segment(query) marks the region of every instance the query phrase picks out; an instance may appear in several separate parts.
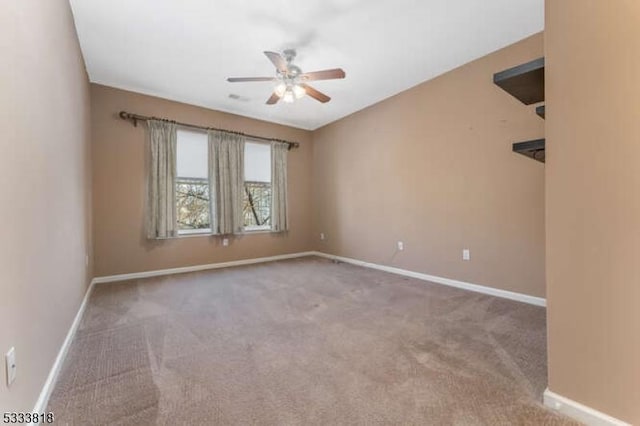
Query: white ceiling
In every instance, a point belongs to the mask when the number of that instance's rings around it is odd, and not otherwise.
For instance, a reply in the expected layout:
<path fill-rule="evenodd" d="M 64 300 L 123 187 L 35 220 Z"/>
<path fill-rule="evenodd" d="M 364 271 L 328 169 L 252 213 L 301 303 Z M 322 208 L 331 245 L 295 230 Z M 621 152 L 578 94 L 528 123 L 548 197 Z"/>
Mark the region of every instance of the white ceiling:
<path fill-rule="evenodd" d="M 542 30 L 544 25 L 544 0 L 187 0 L 70 0 L 89 76 L 92 82 L 310 130 L 320 127 L 459 66 Z M 274 88 L 272 83 L 227 83 L 226 77 L 273 76 L 275 69 L 262 52 L 266 50 L 281 51 L 286 48 L 297 48 L 298 54 L 296 64 L 306 71 L 340 67 L 346 71 L 346 79 L 314 82 L 313 86 L 333 98 L 329 103 L 322 104 L 308 97 L 291 104 L 279 103 L 273 106 L 264 104 Z M 241 101 L 230 98 L 231 94 L 241 96 Z"/>

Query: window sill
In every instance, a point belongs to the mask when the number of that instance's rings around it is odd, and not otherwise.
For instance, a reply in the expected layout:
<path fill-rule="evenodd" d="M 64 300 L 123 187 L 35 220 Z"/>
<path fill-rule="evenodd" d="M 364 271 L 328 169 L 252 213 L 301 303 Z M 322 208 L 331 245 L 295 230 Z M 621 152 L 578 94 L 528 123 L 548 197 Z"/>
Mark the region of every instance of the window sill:
<path fill-rule="evenodd" d="M 209 236 L 213 234 L 211 234 L 211 229 L 191 229 L 187 230 L 179 230 L 177 236 L 178 238 L 183 237 L 205 236 Z"/>
<path fill-rule="evenodd" d="M 246 226 L 244 229 L 244 233 L 264 232 L 271 232 L 271 226 L 269 225 L 266 225 L 262 226 Z"/>
<path fill-rule="evenodd" d="M 218 234 L 213 234 L 211 229 L 191 229 L 189 230 L 179 230 L 177 236 L 173 238 L 175 238 L 206 237 L 227 237 L 229 236 Z M 240 235 L 260 234 L 267 233 L 277 233 L 274 231 L 272 231 L 270 226 L 252 226 L 250 227 L 245 227 L 244 232 L 237 234 Z"/>
<path fill-rule="evenodd" d="M 261 230 L 257 229 L 259 230 L 246 230 L 239 235 L 249 235 L 260 234 L 264 234 L 277 233 L 269 229 Z"/>

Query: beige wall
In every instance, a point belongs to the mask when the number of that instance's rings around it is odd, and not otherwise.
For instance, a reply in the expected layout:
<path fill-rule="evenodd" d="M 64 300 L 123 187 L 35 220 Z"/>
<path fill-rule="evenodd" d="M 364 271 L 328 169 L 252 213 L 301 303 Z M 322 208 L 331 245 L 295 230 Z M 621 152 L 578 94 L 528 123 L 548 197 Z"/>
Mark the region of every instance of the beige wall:
<path fill-rule="evenodd" d="M 0 411 L 23 411 L 32 409 L 84 295 L 91 273 L 91 266 L 85 266 L 85 255 L 90 253 L 90 207 L 89 86 L 78 44 L 69 4 L 63 0 L 5 0 L 0 3 L 0 138 L 0 187 L 2 235 L 0 239 L 0 351 Z M 13 345 L 17 350 L 17 379 L 9 389 L 5 383 L 4 353 Z"/>
<path fill-rule="evenodd" d="M 546 179 L 548 331 L 549 351 L 549 386 L 552 391 L 633 424 L 640 424 L 640 57 L 640 3 L 635 0 L 608 2 L 597 0 L 547 0 L 545 33 L 547 121 L 547 175 Z"/>
<path fill-rule="evenodd" d="M 532 107 L 527 107 L 492 83 L 494 73 L 536 58 L 543 56 L 543 37 L 538 34 L 411 89 L 318 130 L 314 134 L 314 193 L 317 198 L 314 222 L 314 240 L 317 249 L 330 253 L 537 296 L 544 296 L 544 165 L 511 151 L 512 142 L 538 138 L 544 136 L 544 121 L 535 115 Z M 471 249 L 471 261 L 462 261 L 462 248 Z M 399 253 L 395 247 L 398 240 L 404 241 L 405 250 Z M 319 232 L 325 232 L 327 241 L 319 241 Z"/>
<path fill-rule="evenodd" d="M 102 276 L 170 268 L 276 255 L 310 250 L 311 208 L 311 134 L 306 131 L 111 88 L 91 84 L 93 163 L 93 191 L 95 275 Z M 290 151 L 288 175 L 289 183 L 290 230 L 287 234 L 258 233 L 231 238 L 229 247 L 222 247 L 220 236 L 190 236 L 161 241 L 147 240 L 143 234 L 143 218 L 145 191 L 145 162 L 146 126 L 141 124 L 137 127 L 117 117 L 117 113 L 122 110 L 152 116 L 165 117 L 194 124 L 214 126 L 264 136 L 301 142 L 301 147 Z"/>

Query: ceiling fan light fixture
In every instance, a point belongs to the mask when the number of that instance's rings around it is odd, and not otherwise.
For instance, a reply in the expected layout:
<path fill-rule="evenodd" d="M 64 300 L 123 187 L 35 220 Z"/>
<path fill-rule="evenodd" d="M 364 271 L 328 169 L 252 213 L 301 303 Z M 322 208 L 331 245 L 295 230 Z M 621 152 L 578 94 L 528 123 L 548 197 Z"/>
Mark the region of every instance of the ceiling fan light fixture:
<path fill-rule="evenodd" d="M 301 98 L 306 94 L 306 90 L 301 86 L 296 84 L 296 85 L 293 86 L 293 92 L 296 99 L 300 99 Z"/>
<path fill-rule="evenodd" d="M 291 89 L 287 89 L 284 93 L 283 97 L 282 98 L 283 102 L 288 103 L 293 103 L 295 99 L 295 97 L 293 92 Z"/>
<path fill-rule="evenodd" d="M 277 95 L 282 98 L 287 88 L 286 84 L 284 82 L 280 82 L 275 88 L 274 91 L 276 94 Z"/>

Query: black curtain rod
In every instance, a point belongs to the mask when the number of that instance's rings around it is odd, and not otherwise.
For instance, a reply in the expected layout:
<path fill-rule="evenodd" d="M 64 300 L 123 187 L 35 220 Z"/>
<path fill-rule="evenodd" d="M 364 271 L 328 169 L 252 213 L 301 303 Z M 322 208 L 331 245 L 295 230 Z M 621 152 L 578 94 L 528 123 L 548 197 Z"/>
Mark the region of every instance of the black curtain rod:
<path fill-rule="evenodd" d="M 211 127 L 208 127 L 179 122 L 163 118 L 145 116 L 124 111 L 119 111 L 119 117 L 124 120 L 128 120 L 132 121 L 133 125 L 136 126 L 138 121 L 156 120 L 170 122 L 185 127 L 204 130 L 215 130 L 239 135 L 262 140 L 280 142 L 288 144 L 288 149 L 297 148 L 299 147 L 299 143 L 273 138 L 269 138 L 247 134 L 241 132 L 233 131 Z"/>

